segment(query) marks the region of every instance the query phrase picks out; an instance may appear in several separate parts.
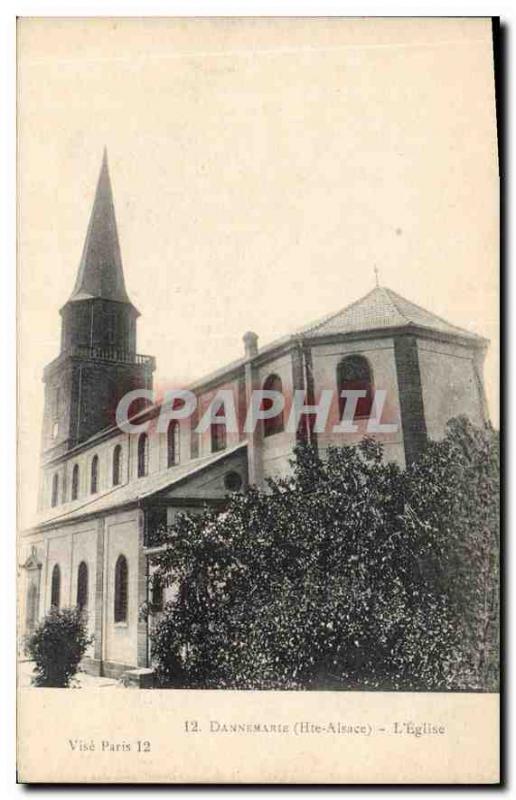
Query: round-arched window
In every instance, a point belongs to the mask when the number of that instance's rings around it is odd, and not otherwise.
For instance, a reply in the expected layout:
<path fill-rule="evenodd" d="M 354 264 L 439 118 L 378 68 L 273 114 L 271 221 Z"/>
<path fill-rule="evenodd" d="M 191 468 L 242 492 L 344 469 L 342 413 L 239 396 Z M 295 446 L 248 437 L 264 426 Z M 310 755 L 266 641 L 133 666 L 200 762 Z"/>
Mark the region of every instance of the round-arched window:
<path fill-rule="evenodd" d="M 139 437 L 138 442 L 138 454 L 137 473 L 138 477 L 142 477 L 148 475 L 148 437 L 146 433 L 142 433 Z"/>
<path fill-rule="evenodd" d="M 127 622 L 128 600 L 128 569 L 127 560 L 124 555 L 120 555 L 117 560 L 115 567 L 114 598 L 114 623 Z"/>
<path fill-rule="evenodd" d="M 99 460 L 98 455 L 94 455 L 91 463 L 90 486 L 90 490 L 91 494 L 97 493 L 98 489 L 98 472 Z"/>
<path fill-rule="evenodd" d="M 279 413 L 272 417 L 267 418 L 263 420 L 263 427 L 264 437 L 271 436 L 284 431 L 284 415 L 282 409 Z M 282 383 L 281 379 L 277 374 L 272 374 L 267 377 L 263 385 L 264 391 L 273 391 L 283 396 Z M 262 410 L 266 411 L 272 408 L 274 399 L 265 397 L 262 401 Z"/>
<path fill-rule="evenodd" d="M 167 430 L 167 466 L 170 467 L 178 464 L 180 460 L 180 428 L 178 420 L 172 420 L 169 424 Z"/>
<path fill-rule="evenodd" d="M 78 498 L 79 488 L 79 465 L 75 464 L 73 468 L 72 475 L 71 500 L 75 500 Z"/>
<path fill-rule="evenodd" d="M 79 564 L 77 578 L 77 606 L 82 610 L 88 607 L 88 568 L 86 562 L 83 561 Z"/>
<path fill-rule="evenodd" d="M 114 486 L 119 485 L 121 481 L 121 462 L 122 448 L 120 444 L 115 446 L 113 453 L 112 468 L 112 482 Z"/>
<path fill-rule="evenodd" d="M 211 429 L 211 448 L 212 452 L 219 452 L 225 449 L 227 445 L 226 425 L 225 418 L 225 407 L 223 402 L 215 413 L 215 419 L 211 424 L 210 431 Z M 219 422 L 218 418 L 221 418 Z"/>
<path fill-rule="evenodd" d="M 365 357 L 357 354 L 349 356 L 341 360 L 337 368 L 337 382 L 339 398 L 339 419 L 342 419 L 346 404 L 346 398 L 341 396 L 341 391 L 359 390 L 365 394 L 358 399 L 354 416 L 354 419 L 367 418 L 370 416 L 372 407 L 374 391 L 373 384 L 373 375 L 369 363 Z"/>
<path fill-rule="evenodd" d="M 52 571 L 51 586 L 51 606 L 59 609 L 60 603 L 60 597 L 61 579 L 60 568 L 58 564 L 55 564 Z"/>

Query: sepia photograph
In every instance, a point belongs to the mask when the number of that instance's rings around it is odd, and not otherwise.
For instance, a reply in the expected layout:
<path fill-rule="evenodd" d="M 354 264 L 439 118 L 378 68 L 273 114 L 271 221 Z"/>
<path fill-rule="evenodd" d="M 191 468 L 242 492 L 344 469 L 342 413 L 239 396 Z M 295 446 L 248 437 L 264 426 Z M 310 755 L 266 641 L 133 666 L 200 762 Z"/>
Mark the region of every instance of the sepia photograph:
<path fill-rule="evenodd" d="M 227 749 L 230 737 L 268 736 L 272 750 L 289 737 L 319 734 L 318 753 L 328 740 L 369 736 L 387 743 L 372 782 L 391 780 L 387 752 L 403 740 L 435 740 L 445 767 L 400 769 L 399 781 L 496 782 L 500 645 L 499 186 L 495 60 L 496 24 L 490 18 L 291 18 L 25 17 L 18 19 L 18 545 L 17 549 L 19 754 L 22 780 L 73 781 L 60 758 L 81 761 L 77 774 L 85 781 L 240 781 L 232 765 L 166 768 L 163 752 L 149 765 L 93 766 L 93 755 L 151 754 L 156 747 L 144 734 L 103 735 L 98 715 L 133 708 L 167 724 L 159 704 L 202 703 L 208 716 L 180 714 L 183 737 L 212 737 Z M 29 727 L 52 701 L 67 733 L 49 761 Z M 354 702 L 354 716 L 290 718 L 287 707 L 341 709 Z M 453 728 L 454 704 L 487 724 L 469 738 Z M 320 782 L 368 782 L 366 756 L 358 773 L 332 765 Z M 253 765 L 253 781 L 286 782 L 271 753 L 268 766 Z M 425 716 L 388 714 L 390 703 L 425 703 Z M 359 719 L 360 700 L 382 709 L 373 722 Z M 263 717 L 246 711 L 247 697 L 255 710 L 263 700 Z"/>

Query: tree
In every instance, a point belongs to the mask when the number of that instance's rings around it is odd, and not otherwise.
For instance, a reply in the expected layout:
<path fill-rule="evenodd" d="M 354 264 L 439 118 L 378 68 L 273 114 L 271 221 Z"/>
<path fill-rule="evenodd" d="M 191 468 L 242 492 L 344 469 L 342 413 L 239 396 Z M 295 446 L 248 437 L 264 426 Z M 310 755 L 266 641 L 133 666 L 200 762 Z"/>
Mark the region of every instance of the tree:
<path fill-rule="evenodd" d="M 78 608 L 68 608 L 60 609 L 53 607 L 28 638 L 26 645 L 27 652 L 36 663 L 34 685 L 41 687 L 53 687 L 66 688 L 77 671 L 81 660 L 93 639 L 88 633 L 84 613 Z"/>
<path fill-rule="evenodd" d="M 382 448 L 368 439 L 355 447 L 330 448 L 323 459 L 306 445 L 297 449 L 290 477 L 269 481 L 265 492 L 251 487 L 244 495 L 232 494 L 223 513 L 207 509 L 201 516 L 181 515 L 173 526 L 160 532 L 164 549 L 154 556 L 154 580 L 177 589 L 151 633 L 153 658 L 163 683 L 195 687 L 254 688 L 331 688 L 440 689 L 486 688 L 494 675 L 493 632 L 496 628 L 497 512 L 497 455 L 494 433 L 475 429 L 462 419 L 453 423 L 444 441 L 429 444 L 421 460 L 406 470 L 382 460 Z"/>
<path fill-rule="evenodd" d="M 500 500 L 499 437 L 493 430 L 476 428 L 464 417 L 449 421 L 448 434 L 443 441 L 430 444 L 422 458 L 408 470 L 409 502 L 412 513 L 406 517 L 407 530 L 417 537 L 421 536 L 423 524 L 428 529 L 433 555 L 427 557 L 426 569 L 434 569 L 434 580 L 446 598 L 455 627 L 456 651 L 456 681 L 458 688 L 496 691 L 498 687 L 499 639 L 499 547 Z"/>

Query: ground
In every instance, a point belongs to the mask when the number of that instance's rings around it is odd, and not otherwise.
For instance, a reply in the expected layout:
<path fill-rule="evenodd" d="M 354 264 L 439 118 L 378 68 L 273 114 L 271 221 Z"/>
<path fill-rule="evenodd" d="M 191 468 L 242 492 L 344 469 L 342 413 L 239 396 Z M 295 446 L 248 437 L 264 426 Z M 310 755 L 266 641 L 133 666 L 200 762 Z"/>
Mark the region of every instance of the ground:
<path fill-rule="evenodd" d="M 105 688 L 109 687 L 114 688 L 123 688 L 122 684 L 114 679 L 93 676 L 82 672 L 77 674 L 74 680 L 74 688 Z M 30 687 L 34 668 L 34 661 L 25 660 L 19 662 L 18 679 L 20 688 Z"/>

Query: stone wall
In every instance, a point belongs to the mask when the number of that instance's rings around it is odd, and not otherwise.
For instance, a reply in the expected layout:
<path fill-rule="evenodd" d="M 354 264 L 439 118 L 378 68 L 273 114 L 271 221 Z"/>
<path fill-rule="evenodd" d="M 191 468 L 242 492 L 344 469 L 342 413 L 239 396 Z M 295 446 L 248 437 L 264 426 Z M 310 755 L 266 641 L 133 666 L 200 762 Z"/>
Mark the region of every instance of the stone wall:
<path fill-rule="evenodd" d="M 465 415 L 476 425 L 483 425 L 487 420 L 482 377 L 476 362 L 478 355 L 476 350 L 462 345 L 428 339 L 418 339 L 419 366 L 421 375 L 422 397 L 427 431 L 430 438 L 439 440 L 444 435 L 447 421 L 454 416 Z"/>

